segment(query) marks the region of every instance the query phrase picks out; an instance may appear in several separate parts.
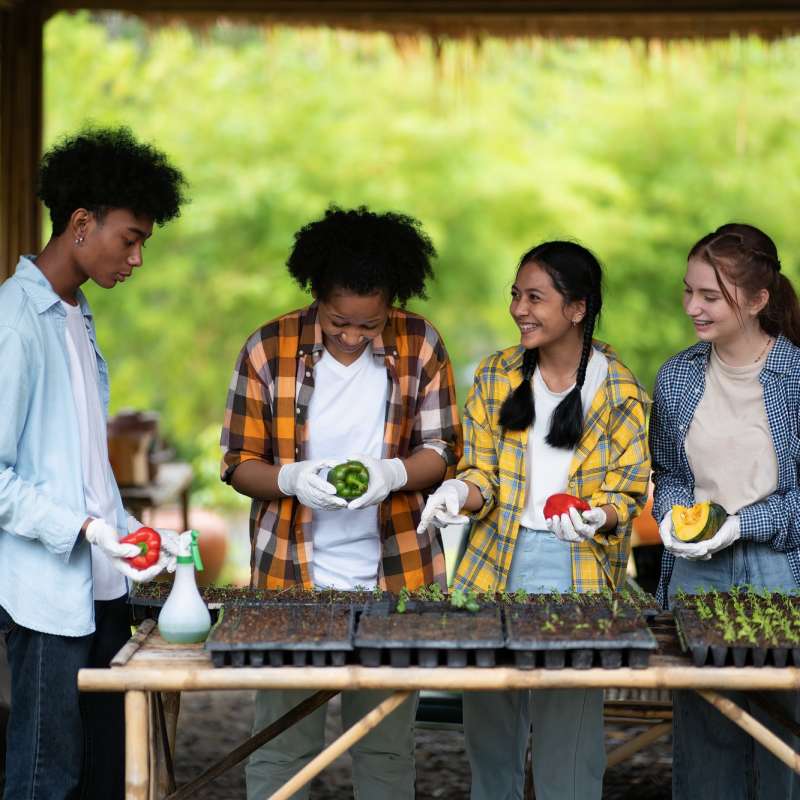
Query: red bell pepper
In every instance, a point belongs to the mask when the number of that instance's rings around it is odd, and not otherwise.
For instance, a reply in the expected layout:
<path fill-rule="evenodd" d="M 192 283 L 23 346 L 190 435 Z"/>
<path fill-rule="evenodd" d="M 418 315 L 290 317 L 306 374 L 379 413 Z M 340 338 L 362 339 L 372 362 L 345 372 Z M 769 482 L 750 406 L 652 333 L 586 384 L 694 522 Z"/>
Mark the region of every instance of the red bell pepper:
<path fill-rule="evenodd" d="M 148 527 L 142 527 L 120 540 L 122 543 L 138 545 L 141 554 L 125 559 L 136 569 L 142 570 L 154 565 L 158 561 L 161 547 L 161 538 L 159 534 L 155 529 Z"/>
<path fill-rule="evenodd" d="M 587 511 L 591 508 L 587 502 L 577 497 L 564 493 L 558 493 L 548 497 L 544 506 L 544 515 L 545 519 L 549 519 L 554 516 L 560 516 L 565 513 L 568 513 L 571 507 L 575 508 L 580 512 Z"/>

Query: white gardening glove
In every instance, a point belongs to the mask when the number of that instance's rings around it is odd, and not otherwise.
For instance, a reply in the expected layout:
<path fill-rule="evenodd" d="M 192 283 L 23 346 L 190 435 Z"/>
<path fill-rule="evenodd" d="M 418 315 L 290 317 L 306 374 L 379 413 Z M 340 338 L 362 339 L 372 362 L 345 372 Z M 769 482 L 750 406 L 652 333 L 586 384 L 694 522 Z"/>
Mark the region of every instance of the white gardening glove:
<path fill-rule="evenodd" d="M 398 458 L 390 459 L 376 459 L 364 454 L 358 454 L 348 457 L 348 461 L 360 461 L 369 472 L 369 481 L 366 492 L 348 503 L 348 509 L 355 510 L 380 503 L 392 492 L 401 488 L 406 484 L 408 479 L 406 470 L 402 460 Z"/>
<path fill-rule="evenodd" d="M 561 540 L 566 542 L 575 543 L 585 540 L 592 540 L 597 531 L 607 522 L 606 512 L 602 508 L 593 507 L 586 511 L 580 512 L 572 506 L 567 513 L 549 518 L 546 522 L 549 529 Z"/>
<path fill-rule="evenodd" d="M 673 535 L 673 526 L 670 509 L 666 514 L 661 521 L 659 525 L 659 532 L 664 548 L 670 551 L 674 543 L 679 542 Z"/>
<path fill-rule="evenodd" d="M 153 579 L 163 571 L 167 562 L 163 547 L 159 554 L 159 560 L 152 566 L 142 570 L 134 567 L 122 558 L 111 558 L 110 561 L 114 568 L 130 580 L 137 583 L 147 582 Z"/>
<path fill-rule="evenodd" d="M 450 525 L 462 524 L 470 521 L 467 516 L 459 514 L 467 499 L 469 488 L 466 482 L 458 479 L 449 479 L 444 481 L 436 491 L 428 497 L 426 504 L 422 512 L 421 519 L 417 529 L 417 534 L 424 534 L 430 525 L 440 528 Z"/>
<path fill-rule="evenodd" d="M 347 507 L 347 501 L 337 496 L 335 487 L 320 476 L 320 471 L 337 465 L 338 461 L 331 459 L 322 459 L 314 461 L 309 460 L 286 464 L 280 468 L 277 481 L 280 491 L 287 495 L 296 496 L 300 503 L 307 507 L 318 510 L 331 510 Z"/>
<path fill-rule="evenodd" d="M 716 553 L 728 547 L 741 538 L 740 519 L 736 514 L 728 517 L 715 535 L 708 540 L 697 542 L 682 542 L 673 536 L 670 546 L 665 545 L 675 556 L 691 560 L 708 560 Z"/>
<path fill-rule="evenodd" d="M 101 519 L 96 518 L 91 521 L 85 530 L 85 537 L 88 542 L 100 548 L 105 554 L 113 559 L 139 556 L 139 549 L 136 545 L 119 543 L 120 538 L 116 529 Z"/>

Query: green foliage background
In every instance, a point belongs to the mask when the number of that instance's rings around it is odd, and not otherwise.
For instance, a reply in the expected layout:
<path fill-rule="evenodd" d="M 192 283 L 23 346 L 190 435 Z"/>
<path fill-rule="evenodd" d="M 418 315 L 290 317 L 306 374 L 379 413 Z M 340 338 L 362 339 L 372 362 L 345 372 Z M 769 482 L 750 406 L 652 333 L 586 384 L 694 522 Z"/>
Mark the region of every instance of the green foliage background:
<path fill-rule="evenodd" d="M 217 483 L 218 438 L 230 373 L 242 341 L 262 322 L 307 301 L 284 271 L 294 231 L 332 203 L 400 210 L 420 218 L 438 248 L 439 259 L 428 301 L 410 306 L 428 316 L 442 332 L 456 367 L 461 404 L 480 356 L 518 340 L 507 312 L 508 291 L 520 253 L 548 237 L 576 238 L 596 252 L 606 267 L 605 310 L 600 336 L 614 345 L 648 388 L 662 360 L 694 340 L 679 304 L 685 255 L 692 242 L 725 221 L 738 220 L 760 225 L 776 239 L 788 275 L 798 278 L 800 184 L 797 140 L 800 39 L 661 43 L 526 39 L 446 42 L 438 48 L 425 38 L 397 41 L 386 35 L 221 25 L 200 32 L 180 25 L 149 29 L 128 18 L 82 14 L 55 15 L 46 27 L 46 145 L 90 120 L 100 124 L 126 124 L 168 152 L 190 180 L 192 201 L 179 220 L 154 235 L 135 279 L 113 292 L 87 287 L 97 316 L 100 341 L 112 366 L 112 407 L 157 408 L 174 443 L 199 469 L 206 503 L 232 502 L 234 493 Z"/>

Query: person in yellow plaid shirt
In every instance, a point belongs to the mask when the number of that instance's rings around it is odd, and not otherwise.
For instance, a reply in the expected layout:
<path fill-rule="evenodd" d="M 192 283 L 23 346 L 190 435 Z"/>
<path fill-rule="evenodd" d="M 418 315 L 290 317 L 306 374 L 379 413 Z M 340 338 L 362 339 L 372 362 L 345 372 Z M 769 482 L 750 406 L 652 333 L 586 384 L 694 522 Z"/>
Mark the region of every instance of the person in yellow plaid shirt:
<path fill-rule="evenodd" d="M 298 232 L 287 264 L 292 277 L 315 297 L 312 304 L 267 323 L 249 337 L 238 358 L 230 388 L 222 436 L 224 480 L 251 499 L 252 585 L 264 588 L 382 588 L 396 592 L 436 583 L 445 588 L 445 563 L 439 531 L 417 535 L 425 493 L 453 471 L 463 448 L 451 365 L 442 340 L 429 321 L 402 308 L 410 297 L 424 297 L 435 248 L 414 219 L 395 213 L 376 214 L 364 208 L 346 210 L 334 208 Z M 414 719 L 417 699 L 415 694 L 351 749 L 356 796 L 370 800 L 414 798 Z M 323 706 L 254 753 L 246 768 L 248 798 L 270 796 L 323 748 L 325 711 Z M 259 731 L 291 709 L 311 692 L 257 692 L 254 728 Z M 330 468 L 353 457 L 370 473 L 365 493 L 347 501 L 327 479 Z M 389 694 L 374 691 L 342 692 L 342 718 L 347 729 Z M 308 787 L 294 797 L 307 797 Z"/>
<path fill-rule="evenodd" d="M 464 413 L 465 446 L 455 479 L 446 480 L 428 500 L 418 530 L 467 521 L 459 512 L 468 511 L 474 523 L 454 580 L 454 588 L 484 591 L 596 591 L 617 586 L 624 580 L 632 521 L 646 500 L 650 464 L 646 429 L 647 395 L 610 347 L 591 338 L 602 307 L 601 266 L 591 252 L 575 243 L 554 241 L 539 245 L 523 255 L 511 293 L 510 313 L 520 330 L 520 344 L 488 356 L 478 367 Z M 464 723 L 466 746 L 472 771 L 472 800 L 510 800 L 523 797 L 525 752 L 532 719 L 534 733 L 533 772 L 536 800 L 600 800 L 605 766 L 602 690 L 553 690 L 549 691 L 464 693 Z M 574 509 L 546 520 L 543 507 L 550 494 L 568 493 L 589 502 L 590 510 L 580 513 Z"/>

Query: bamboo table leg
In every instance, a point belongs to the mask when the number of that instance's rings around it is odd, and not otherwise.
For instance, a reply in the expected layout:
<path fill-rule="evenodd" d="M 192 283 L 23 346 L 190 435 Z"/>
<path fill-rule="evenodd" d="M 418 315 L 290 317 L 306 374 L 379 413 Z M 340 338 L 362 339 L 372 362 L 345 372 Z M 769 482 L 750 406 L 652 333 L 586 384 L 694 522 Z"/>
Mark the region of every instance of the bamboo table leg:
<path fill-rule="evenodd" d="M 338 694 L 339 690 L 319 691 L 304 700 L 280 718 L 253 736 L 221 760 L 210 767 L 197 778 L 168 795 L 165 800 L 189 800 L 197 790 L 245 759 L 250 754 L 267 742 L 273 739 L 303 718 Z"/>
<path fill-rule="evenodd" d="M 142 691 L 128 691 L 125 695 L 125 713 L 126 755 L 125 759 L 126 791 L 126 800 L 148 800 L 149 784 L 149 774 L 148 752 L 149 746 L 148 725 L 149 719 L 147 694 Z"/>
<path fill-rule="evenodd" d="M 310 762 L 280 789 L 267 800 L 288 800 L 296 792 L 308 783 L 320 772 L 382 721 L 387 716 L 408 698 L 410 691 L 398 691 L 383 701 L 363 718 L 344 733 Z"/>
<path fill-rule="evenodd" d="M 640 750 L 646 747 L 659 739 L 671 731 L 672 727 L 672 721 L 653 725 L 649 728 L 613 750 L 608 754 L 607 761 L 607 767 L 613 767 L 625 760 Z"/>
<path fill-rule="evenodd" d="M 796 752 L 771 731 L 745 711 L 733 701 L 711 690 L 697 690 L 697 693 L 724 715 L 744 730 L 766 749 L 797 773 L 800 774 L 800 755 Z"/>

